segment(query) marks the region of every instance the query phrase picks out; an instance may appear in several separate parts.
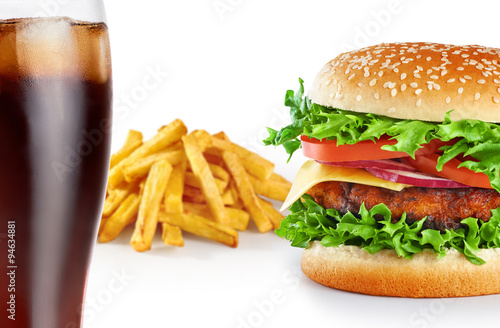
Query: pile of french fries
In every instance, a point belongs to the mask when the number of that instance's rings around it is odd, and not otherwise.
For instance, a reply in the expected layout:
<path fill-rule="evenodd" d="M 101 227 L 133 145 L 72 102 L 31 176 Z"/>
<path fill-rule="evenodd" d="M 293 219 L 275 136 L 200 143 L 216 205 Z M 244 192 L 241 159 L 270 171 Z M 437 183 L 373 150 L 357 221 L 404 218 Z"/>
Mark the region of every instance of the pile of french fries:
<path fill-rule="evenodd" d="M 135 224 L 130 243 L 136 251 L 146 251 L 150 249 L 157 229 L 161 226 L 162 241 L 167 245 L 184 246 L 183 231 L 202 236 L 232 247 L 238 247 L 238 231 L 246 230 L 251 218 L 261 233 L 278 228 L 283 217 L 266 198 L 284 201 L 292 184 L 274 172 L 274 164 L 255 153 L 235 144 L 222 132 L 212 135 L 202 129 L 189 133 L 182 120 L 176 120 L 168 125 L 161 127 L 153 138 L 143 142 L 142 133 L 130 130 L 124 145 L 111 159 L 107 191 L 99 232 L 99 242 L 104 243 L 115 239 L 127 225 Z"/>

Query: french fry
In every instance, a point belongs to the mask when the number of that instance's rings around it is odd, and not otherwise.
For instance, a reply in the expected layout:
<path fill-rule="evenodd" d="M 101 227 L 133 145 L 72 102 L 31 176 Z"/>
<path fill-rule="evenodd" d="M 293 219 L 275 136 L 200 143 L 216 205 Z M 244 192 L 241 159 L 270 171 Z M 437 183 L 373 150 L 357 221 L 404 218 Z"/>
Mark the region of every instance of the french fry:
<path fill-rule="evenodd" d="M 229 207 L 225 207 L 227 222 L 222 223 L 239 231 L 246 231 L 250 217 L 250 215 L 246 211 L 239 209 Z M 184 202 L 183 205 L 186 213 L 192 213 L 197 215 L 206 217 L 212 220 L 213 219 L 206 204 L 198 204 L 194 203 Z"/>
<path fill-rule="evenodd" d="M 225 190 L 221 196 L 222 200 L 224 205 L 234 205 L 237 199 L 236 197 L 236 200 L 231 190 L 227 189 L 228 190 Z"/>
<path fill-rule="evenodd" d="M 286 184 L 290 186 L 290 189 L 292 184 L 291 182 L 290 182 L 285 178 L 278 174 L 274 172 L 273 172 L 271 176 L 270 175 L 270 180 L 284 184 Z"/>
<path fill-rule="evenodd" d="M 226 134 L 225 132 L 221 131 L 212 135 L 215 139 L 216 138 L 223 140 L 230 141 L 230 139 Z"/>
<path fill-rule="evenodd" d="M 189 186 L 201 189 L 202 187 L 201 183 L 194 174 L 193 172 L 186 172 L 185 175 L 185 184 Z M 219 194 L 223 194 L 224 191 L 228 183 L 228 181 L 225 182 L 219 179 L 214 177 L 214 181 L 217 187 Z"/>
<path fill-rule="evenodd" d="M 108 219 L 108 218 L 103 216 L 102 218 L 101 216 L 101 218 L 98 230 L 98 236 L 100 236 Z"/>
<path fill-rule="evenodd" d="M 212 146 L 212 140 L 211 136 L 207 131 L 203 130 L 196 130 L 191 133 L 196 137 L 196 139 L 199 147 L 202 152 L 204 152 L 207 148 Z"/>
<path fill-rule="evenodd" d="M 143 141 L 143 137 L 142 133 L 134 130 L 129 130 L 125 143 L 120 150 L 111 156 L 110 163 L 110 169 L 111 169 L 132 153 L 136 149 L 142 145 Z"/>
<path fill-rule="evenodd" d="M 230 176 L 228 172 L 220 165 L 211 163 L 207 160 L 207 162 L 209 166 L 211 172 L 214 177 L 226 182 L 228 182 L 230 180 Z M 191 169 L 191 168 L 188 162 L 188 168 Z M 223 162 L 220 162 L 220 164 L 223 164 Z"/>
<path fill-rule="evenodd" d="M 183 230 L 215 241 L 232 247 L 237 247 L 238 243 L 238 232 L 234 229 L 208 219 L 201 216 L 190 213 L 177 214 L 173 213 L 166 213 L 165 211 L 161 211 L 159 215 L 159 221 L 163 223 L 168 223 L 172 225 L 177 226 Z"/>
<path fill-rule="evenodd" d="M 184 189 L 183 200 L 194 203 L 205 204 L 206 200 L 201 190 L 197 188 L 186 185 L 184 185 Z"/>
<path fill-rule="evenodd" d="M 272 203 L 263 199 L 259 197 L 258 196 L 258 200 L 260 204 L 266 215 L 272 223 L 273 225 L 273 229 L 278 229 L 280 226 L 281 222 L 284 217 L 279 211 L 275 209 Z"/>
<path fill-rule="evenodd" d="M 221 152 L 214 148 L 211 148 L 203 153 L 204 156 L 208 163 L 220 166 L 224 164 L 223 160 L 220 153 Z"/>
<path fill-rule="evenodd" d="M 114 212 L 120 205 L 132 192 L 137 191 L 138 187 L 139 186 L 135 183 L 131 184 L 122 184 L 118 187 L 109 191 L 108 197 L 106 197 L 103 208 L 103 217 L 107 217 L 111 216 Z"/>
<path fill-rule="evenodd" d="M 230 205 L 233 208 L 244 210 L 244 206 L 240 198 L 238 198 L 235 203 Z"/>
<path fill-rule="evenodd" d="M 201 204 L 206 204 L 207 202 L 205 197 L 203 193 L 200 189 L 184 184 L 183 202 L 184 201 Z M 237 202 L 233 197 L 232 193 L 227 190 L 221 195 L 221 199 L 224 205 L 233 205 Z"/>
<path fill-rule="evenodd" d="M 208 148 L 212 146 L 212 137 L 207 131 L 203 130 L 196 130 L 192 132 L 192 133 L 196 139 L 199 147 L 203 153 Z"/>
<path fill-rule="evenodd" d="M 183 213 L 183 205 L 182 201 L 184 189 L 184 179 L 186 171 L 187 160 L 184 155 L 180 163 L 173 167 L 173 171 L 167 184 L 167 192 L 165 193 L 164 202 L 166 212 L 175 213 Z"/>
<path fill-rule="evenodd" d="M 113 188 L 120 184 L 125 178 L 122 167 L 161 150 L 173 144 L 181 139 L 181 137 L 187 133 L 187 128 L 181 120 L 175 120 L 167 126 L 162 127 L 156 135 L 136 149 L 133 153 L 110 170 L 108 180 L 108 186 Z"/>
<path fill-rule="evenodd" d="M 231 205 L 236 205 L 234 204 L 238 203 L 239 199 L 238 191 L 235 184 L 234 180 L 231 180 L 229 184 L 228 189 L 230 192 L 234 201 Z"/>
<path fill-rule="evenodd" d="M 167 160 L 171 165 L 175 165 L 179 163 L 184 157 L 184 151 L 181 149 L 170 149 L 166 149 L 148 156 L 140 159 L 134 162 L 123 165 L 122 170 L 126 181 L 129 182 L 145 177 L 148 173 L 152 165 L 156 162 L 163 160 Z"/>
<path fill-rule="evenodd" d="M 254 192 L 246 172 L 237 154 L 227 151 L 223 151 L 222 155 L 227 167 L 235 181 L 237 190 L 246 210 L 249 212 L 253 220 L 261 233 L 267 232 L 273 228 L 272 224 L 262 209 Z"/>
<path fill-rule="evenodd" d="M 223 181 L 227 184 L 228 183 L 230 179 L 230 175 L 222 166 L 210 163 L 208 163 L 209 165 L 210 170 L 215 178 L 217 178 Z"/>
<path fill-rule="evenodd" d="M 140 199 L 139 195 L 136 193 L 132 193 L 122 202 L 120 206 L 113 215 L 108 218 L 100 234 L 99 241 L 101 243 L 105 243 L 115 239 L 120 233 L 133 219 L 136 215 L 139 209 Z"/>
<path fill-rule="evenodd" d="M 181 229 L 177 226 L 172 225 L 168 223 L 162 223 L 162 241 L 167 245 L 182 247 L 184 246 L 184 242 Z"/>
<path fill-rule="evenodd" d="M 250 173 L 262 180 L 265 180 L 269 178 L 273 172 L 274 168 L 274 164 L 259 155 L 244 148 L 238 145 L 233 143 L 226 140 L 216 138 L 212 138 L 213 147 L 222 151 L 228 151 L 232 152 L 236 154 L 241 158 L 246 159 L 242 163 L 245 169 Z"/>
<path fill-rule="evenodd" d="M 172 167 L 167 160 L 161 160 L 153 165 L 146 181 L 139 209 L 138 217 L 136 223 L 134 232 L 130 243 L 136 251 L 145 251 L 150 249 L 157 226 L 158 220 L 158 214 L 160 209 L 160 205 L 163 199 L 169 177 L 172 171 Z"/>
<path fill-rule="evenodd" d="M 196 137 L 193 133 L 182 137 L 184 144 L 186 155 L 194 174 L 200 183 L 202 192 L 205 197 L 211 212 L 217 222 L 225 222 L 225 212 L 223 211 L 224 205 L 213 176 L 200 148 Z"/>
<path fill-rule="evenodd" d="M 285 201 L 286 198 L 289 192 L 291 187 L 290 183 L 283 183 L 275 181 L 270 179 L 266 180 L 261 180 L 256 178 L 249 174 L 249 179 L 254 189 L 255 193 L 265 197 L 281 201 Z"/>

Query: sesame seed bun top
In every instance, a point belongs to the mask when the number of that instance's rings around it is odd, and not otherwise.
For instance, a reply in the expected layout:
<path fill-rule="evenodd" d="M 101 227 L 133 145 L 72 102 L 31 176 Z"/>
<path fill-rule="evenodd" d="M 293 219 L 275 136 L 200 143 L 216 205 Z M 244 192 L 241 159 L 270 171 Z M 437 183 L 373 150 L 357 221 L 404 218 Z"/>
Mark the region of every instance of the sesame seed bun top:
<path fill-rule="evenodd" d="M 450 117 L 455 120 L 464 119 L 477 119 L 489 122 L 500 122 L 500 49 L 473 45 L 460 46 L 432 43 L 388 43 L 368 47 L 358 50 L 344 53 L 327 63 L 318 74 L 309 93 L 311 100 L 320 105 L 359 112 L 372 113 L 397 118 L 442 122 L 447 111 L 454 110 Z"/>

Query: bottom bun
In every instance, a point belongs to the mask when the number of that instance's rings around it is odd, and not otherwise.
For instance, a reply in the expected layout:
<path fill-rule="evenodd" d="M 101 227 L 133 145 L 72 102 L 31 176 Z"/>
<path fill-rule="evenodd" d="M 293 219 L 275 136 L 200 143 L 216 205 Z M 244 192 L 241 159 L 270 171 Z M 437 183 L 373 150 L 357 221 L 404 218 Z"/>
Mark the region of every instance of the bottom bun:
<path fill-rule="evenodd" d="M 475 265 L 469 262 L 464 256 L 454 249 L 449 249 L 444 258 L 438 260 L 436 254 L 431 250 L 426 250 L 413 256 L 412 261 L 398 256 L 394 250 L 382 250 L 375 254 L 371 254 L 359 247 L 353 246 L 325 247 L 315 240 L 304 252 L 302 258 L 302 269 L 307 276 L 318 283 L 337 289 L 373 295 L 421 298 L 428 297 L 454 297 L 484 295 L 500 293 L 500 248 L 481 250 L 477 255 L 487 262 L 483 265 Z"/>

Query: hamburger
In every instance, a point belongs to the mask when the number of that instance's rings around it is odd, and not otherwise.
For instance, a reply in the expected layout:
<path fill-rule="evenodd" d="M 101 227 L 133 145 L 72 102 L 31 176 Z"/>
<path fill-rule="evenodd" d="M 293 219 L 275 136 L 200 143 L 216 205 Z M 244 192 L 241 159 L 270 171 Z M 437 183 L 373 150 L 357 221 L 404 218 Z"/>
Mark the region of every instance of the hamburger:
<path fill-rule="evenodd" d="M 290 156 L 301 147 L 308 160 L 299 171 L 284 206 L 290 206 L 290 213 L 275 232 L 290 241 L 292 246 L 305 248 L 300 266 L 307 276 L 318 283 L 338 289 L 374 295 L 409 297 L 454 297 L 500 293 L 500 92 L 500 49 L 472 45 L 460 46 L 432 43 L 386 43 L 341 54 L 326 64 L 317 75 L 306 97 L 302 79 L 298 91 L 286 92 L 285 103 L 290 109 L 292 124 L 277 130 L 268 128 L 269 136 L 263 143 L 270 145 L 282 145 Z"/>

